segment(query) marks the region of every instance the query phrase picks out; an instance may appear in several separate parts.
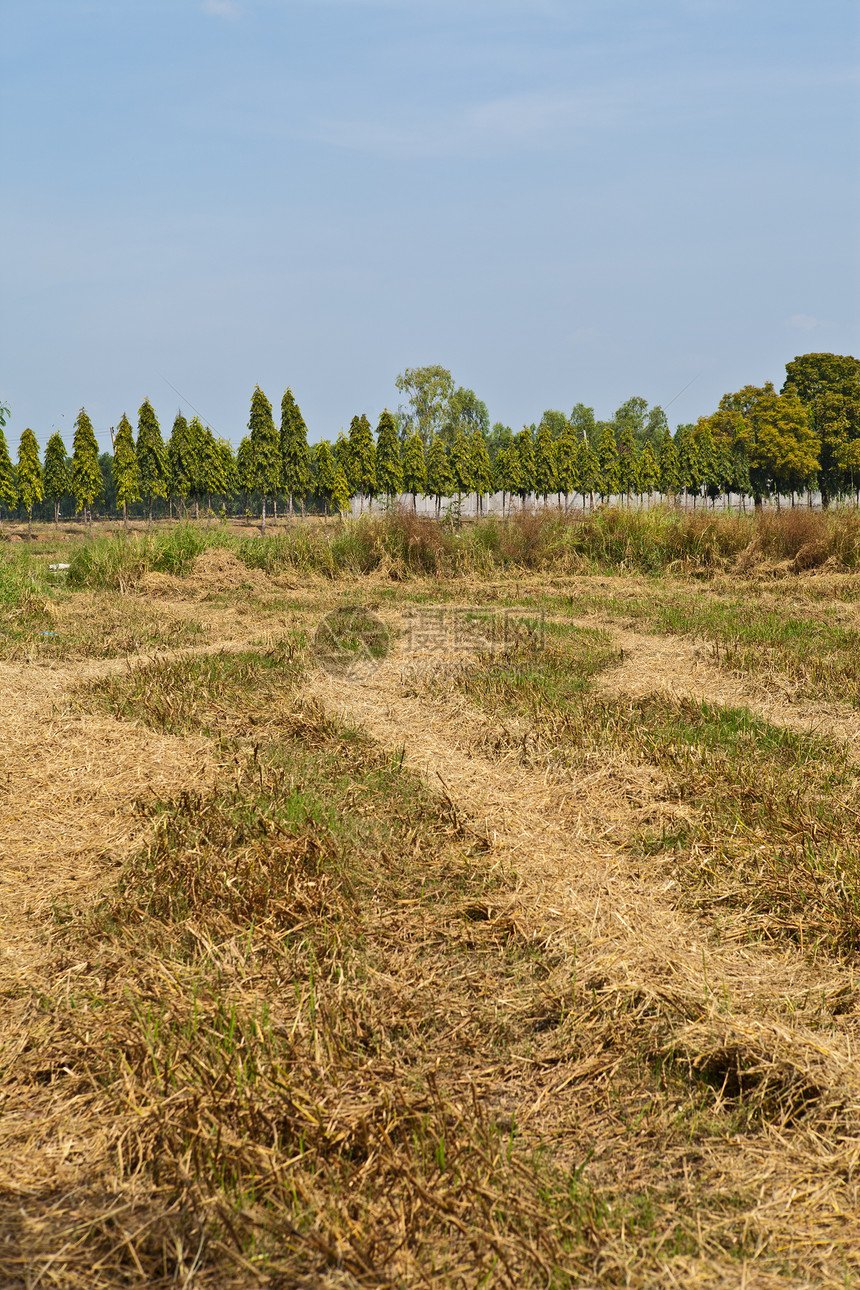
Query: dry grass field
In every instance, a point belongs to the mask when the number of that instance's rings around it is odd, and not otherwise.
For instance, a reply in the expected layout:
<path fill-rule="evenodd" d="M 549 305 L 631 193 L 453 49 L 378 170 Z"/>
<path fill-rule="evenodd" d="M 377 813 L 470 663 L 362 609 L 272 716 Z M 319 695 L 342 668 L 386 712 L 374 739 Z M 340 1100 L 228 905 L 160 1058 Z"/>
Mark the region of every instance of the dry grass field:
<path fill-rule="evenodd" d="M 186 528 L 91 540 L 45 527 L 35 542 L 0 546 L 0 990 L 0 1284 L 11 1287 L 517 1287 L 850 1287 L 860 1279 L 860 775 L 860 523 L 853 514 L 762 516 L 536 516 L 454 532 L 407 516 L 284 529 L 271 535 Z"/>

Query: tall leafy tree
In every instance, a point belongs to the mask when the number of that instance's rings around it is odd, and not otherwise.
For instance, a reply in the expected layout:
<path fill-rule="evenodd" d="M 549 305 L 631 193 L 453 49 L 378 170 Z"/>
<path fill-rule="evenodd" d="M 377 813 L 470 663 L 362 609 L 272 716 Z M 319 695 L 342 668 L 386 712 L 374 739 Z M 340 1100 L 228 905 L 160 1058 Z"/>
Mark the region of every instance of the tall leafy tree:
<path fill-rule="evenodd" d="M 372 499 L 377 490 L 376 477 L 376 455 L 372 430 L 366 415 L 353 416 L 350 424 L 349 441 L 352 489 L 358 492 L 360 499 L 360 511 L 363 510 L 364 498 L 368 499 L 370 509 L 372 509 Z"/>
<path fill-rule="evenodd" d="M 379 493 L 385 496 L 390 507 L 403 488 L 403 468 L 395 418 L 387 408 L 381 415 L 377 429 L 375 468 L 376 486 Z"/>
<path fill-rule="evenodd" d="M 832 499 L 845 489 L 851 443 L 860 439 L 860 361 L 856 357 L 826 353 L 811 353 L 796 357 L 786 365 L 786 380 L 781 393 L 786 394 L 792 388 L 807 411 L 812 431 L 820 443 L 818 481 L 823 507 L 827 507 Z"/>
<path fill-rule="evenodd" d="M 676 500 L 681 489 L 681 479 L 679 471 L 677 450 L 674 439 L 667 424 L 664 430 L 661 442 L 658 461 L 659 475 L 659 490 L 663 496 Z"/>
<path fill-rule="evenodd" d="M 168 466 L 167 455 L 159 423 L 150 402 L 146 399 L 139 409 L 136 451 L 140 473 L 140 486 L 143 497 L 147 499 L 149 524 L 152 524 L 154 499 L 167 497 L 168 475 Z"/>
<path fill-rule="evenodd" d="M 103 494 L 104 483 L 99 462 L 98 446 L 91 421 L 83 407 L 76 418 L 73 443 L 72 466 L 72 489 L 74 494 L 76 509 L 88 517 L 90 530 L 92 535 L 92 503 Z"/>
<path fill-rule="evenodd" d="M 341 430 L 338 434 L 333 450 L 337 467 L 342 469 L 349 489 L 350 497 L 354 496 L 357 491 L 356 476 L 350 439 Z"/>
<path fill-rule="evenodd" d="M 32 511 L 34 503 L 43 501 L 44 491 L 42 472 L 37 441 L 32 429 L 28 428 L 23 431 L 20 439 L 17 475 L 19 498 L 28 515 L 28 534 L 32 539 Z"/>
<path fill-rule="evenodd" d="M 112 463 L 112 473 L 117 503 L 122 505 L 124 530 L 128 531 L 128 503 L 140 500 L 140 475 L 131 423 L 124 411 L 119 423 L 114 440 L 114 449 Z"/>
<path fill-rule="evenodd" d="M 431 441 L 426 460 L 426 481 L 427 495 L 435 498 L 435 512 L 437 520 L 440 515 L 442 498 L 450 496 L 454 490 L 451 468 L 447 448 L 441 434 L 437 434 Z"/>
<path fill-rule="evenodd" d="M 0 503 L 5 503 L 8 511 L 17 506 L 18 498 L 18 489 L 15 471 L 10 455 L 3 428 L 8 414 L 8 407 L 0 404 Z M 0 527 L 2 527 L 2 517 L 0 517 Z"/>
<path fill-rule="evenodd" d="M 592 448 L 596 450 L 599 440 L 599 435 L 593 409 L 581 403 L 576 403 L 573 408 L 569 419 L 578 440 L 585 438 Z"/>
<path fill-rule="evenodd" d="M 450 468 L 453 491 L 457 498 L 457 511 L 458 519 L 462 496 L 473 491 L 473 482 L 471 452 L 469 440 L 463 428 L 458 428 L 455 433 L 450 454 Z"/>
<path fill-rule="evenodd" d="M 61 499 L 71 491 L 71 482 L 65 445 L 59 432 L 54 432 L 49 439 L 46 450 L 43 473 L 45 496 L 53 504 L 55 525 L 59 524 L 59 518 Z"/>
<path fill-rule="evenodd" d="M 501 445 L 497 451 L 494 467 L 494 482 L 496 490 L 502 492 L 502 513 L 504 517 L 506 506 L 506 499 L 512 500 L 514 496 L 520 492 L 520 460 L 518 451 L 514 443 L 510 441 Z"/>
<path fill-rule="evenodd" d="M 194 501 L 194 512 L 195 520 L 199 520 L 199 501 L 207 492 L 205 484 L 205 468 L 204 457 L 206 450 L 206 441 L 207 431 L 199 417 L 196 413 L 190 421 L 188 427 L 188 435 L 191 457 L 192 473 L 190 483 L 190 493 Z"/>
<path fill-rule="evenodd" d="M 575 429 L 566 418 L 555 443 L 556 459 L 556 487 L 563 497 L 566 510 L 570 494 L 578 491 L 577 450 L 578 446 Z"/>
<path fill-rule="evenodd" d="M 621 420 L 618 432 L 618 490 L 624 495 L 629 506 L 631 494 L 639 492 L 639 478 L 640 470 L 639 455 L 635 434 L 633 417 Z"/>
<path fill-rule="evenodd" d="M 281 483 L 281 464 L 280 437 L 274 423 L 271 404 L 258 384 L 253 391 L 248 427 L 249 431 L 250 457 L 248 468 L 253 489 L 260 492 L 262 500 L 261 530 L 265 532 L 267 495 L 276 495 Z"/>
<path fill-rule="evenodd" d="M 476 506 L 478 515 L 483 513 L 485 495 L 493 490 L 493 473 L 489 455 L 485 432 L 480 426 L 476 426 L 472 434 L 470 442 L 470 467 L 472 486 L 476 494 Z"/>
<path fill-rule="evenodd" d="M 682 424 L 677 427 L 674 439 L 677 455 L 677 466 L 680 485 L 686 495 L 690 490 L 697 491 L 701 475 L 697 444 L 693 424 Z"/>
<path fill-rule="evenodd" d="M 418 493 L 423 493 L 427 482 L 427 471 L 423 443 L 419 432 L 416 428 L 408 434 L 403 445 L 402 459 L 403 473 L 403 485 L 404 491 L 412 495 L 412 510 L 416 510 Z"/>
<path fill-rule="evenodd" d="M 653 493 L 659 486 L 659 468 L 652 440 L 646 437 L 641 455 L 639 467 L 639 489 L 647 495 L 649 502 Z"/>
<path fill-rule="evenodd" d="M 308 432 L 302 414 L 290 388 L 282 396 L 281 411 L 280 443 L 282 466 L 282 486 L 288 494 L 290 515 L 294 514 L 294 499 L 299 498 L 303 517 L 305 512 L 305 501 L 311 484 L 311 461 L 307 438 Z"/>
<path fill-rule="evenodd" d="M 352 495 L 349 483 L 342 465 L 338 464 L 336 470 L 332 490 L 332 501 L 341 516 L 348 516 L 351 512 L 351 501 Z"/>
<path fill-rule="evenodd" d="M 600 463 L 596 450 L 585 436 L 580 441 L 577 448 L 577 476 L 578 490 L 582 493 L 584 510 L 586 496 L 589 500 L 589 509 L 593 511 L 594 507 L 594 493 L 600 493 L 602 489 Z"/>
<path fill-rule="evenodd" d="M 333 499 L 337 462 L 331 446 L 327 441 L 323 440 L 314 448 L 314 454 L 316 478 L 316 492 L 323 500 L 325 514 L 328 515 L 328 509 Z"/>
<path fill-rule="evenodd" d="M 545 413 L 537 429 L 534 442 L 534 480 L 536 492 L 542 496 L 546 508 L 549 493 L 554 492 L 556 488 L 557 476 L 555 443 L 549 414 Z M 563 414 L 558 414 L 564 423 Z"/>
<path fill-rule="evenodd" d="M 518 476 L 519 482 L 518 491 L 524 508 L 528 498 L 535 490 L 535 459 L 534 446 L 531 427 L 524 425 L 522 430 L 515 435 L 514 444 L 518 458 Z"/>
<path fill-rule="evenodd" d="M 229 445 L 217 439 L 210 427 L 203 428 L 200 446 L 197 453 L 198 473 L 196 484 L 200 493 L 206 497 L 207 529 L 211 523 L 213 495 L 227 496 L 230 491 L 230 467 L 232 463 L 232 453 Z"/>
<path fill-rule="evenodd" d="M 399 409 L 399 424 L 403 437 L 411 430 L 418 430 L 426 452 L 434 436 L 439 433 L 449 417 L 449 402 L 455 388 L 450 371 L 438 365 L 404 369 L 397 377 L 395 383 L 397 389 L 406 396 L 407 404 Z"/>
<path fill-rule="evenodd" d="M 167 488 L 169 496 L 177 501 L 177 513 L 180 508 L 184 511 L 186 500 L 193 491 L 199 470 L 195 443 L 187 419 L 179 410 L 174 421 L 171 433 L 166 448 L 168 468 Z"/>
<path fill-rule="evenodd" d="M 618 494 L 620 483 L 618 452 L 616 441 L 614 425 L 609 422 L 603 422 L 601 428 L 597 451 L 600 468 L 600 476 L 601 480 L 600 489 L 601 499 L 606 500 Z"/>

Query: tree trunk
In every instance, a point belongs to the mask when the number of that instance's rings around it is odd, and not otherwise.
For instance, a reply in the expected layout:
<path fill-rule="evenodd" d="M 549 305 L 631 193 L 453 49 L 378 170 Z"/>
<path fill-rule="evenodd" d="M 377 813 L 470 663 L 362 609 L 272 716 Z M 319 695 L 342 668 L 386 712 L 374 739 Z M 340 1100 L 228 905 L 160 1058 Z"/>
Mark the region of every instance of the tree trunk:
<path fill-rule="evenodd" d="M 266 501 L 265 492 L 262 495 L 262 511 L 261 530 L 264 534 L 266 526 Z"/>
<path fill-rule="evenodd" d="M 28 507 L 28 536 L 31 541 L 32 539 L 32 507 Z"/>
<path fill-rule="evenodd" d="M 124 498 L 123 503 L 123 524 L 125 533 L 128 533 L 128 519 L 127 506 L 127 502 Z"/>

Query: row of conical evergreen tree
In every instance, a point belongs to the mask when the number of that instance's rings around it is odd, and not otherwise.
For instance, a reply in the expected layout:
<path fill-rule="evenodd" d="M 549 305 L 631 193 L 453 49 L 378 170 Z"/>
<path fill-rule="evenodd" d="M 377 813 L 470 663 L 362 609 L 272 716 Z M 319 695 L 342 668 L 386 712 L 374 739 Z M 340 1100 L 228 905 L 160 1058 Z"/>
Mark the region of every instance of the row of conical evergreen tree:
<path fill-rule="evenodd" d="M 723 396 L 716 413 L 670 431 L 664 412 L 635 397 L 625 402 L 611 421 L 595 421 L 593 410 L 577 403 L 570 416 L 551 410 L 516 434 L 498 422 L 489 430 L 486 409 L 471 391 L 455 390 L 449 406 L 461 411 L 431 424 L 406 410 L 382 412 L 375 434 L 366 416 L 357 415 L 335 441 L 309 446 L 307 427 L 290 388 L 283 394 L 278 427 L 269 400 L 258 385 L 252 395 L 248 432 L 236 453 L 196 416 L 188 420 L 178 412 L 166 443 L 152 405 L 147 398 L 139 408 L 136 437 L 125 413 L 116 430 L 108 469 L 116 502 L 127 521 L 130 508 L 142 503 L 151 520 L 157 500 L 183 511 L 239 498 L 266 517 L 282 498 L 291 513 L 308 502 L 346 514 L 357 497 L 360 509 L 381 497 L 389 503 L 404 495 L 434 499 L 436 515 L 447 498 L 459 509 L 465 497 L 473 496 L 479 514 L 488 495 L 501 493 L 503 510 L 517 496 L 523 505 L 531 497 L 569 499 L 578 494 L 590 505 L 598 498 L 646 496 L 711 498 L 734 493 L 742 498 L 786 495 L 817 486 L 824 500 L 851 492 L 860 478 L 860 360 L 814 353 L 791 361 L 781 393 L 770 384 Z M 0 421 L 0 505 L 23 507 L 30 520 L 36 503 L 51 501 L 55 520 L 66 497 L 85 518 L 106 487 L 91 420 L 83 408 L 76 419 L 71 459 L 57 432 L 48 441 L 43 466 L 32 429 L 22 433 L 17 466 L 12 463 Z M 428 371 L 437 378 L 442 369 L 413 369 L 410 378 Z"/>

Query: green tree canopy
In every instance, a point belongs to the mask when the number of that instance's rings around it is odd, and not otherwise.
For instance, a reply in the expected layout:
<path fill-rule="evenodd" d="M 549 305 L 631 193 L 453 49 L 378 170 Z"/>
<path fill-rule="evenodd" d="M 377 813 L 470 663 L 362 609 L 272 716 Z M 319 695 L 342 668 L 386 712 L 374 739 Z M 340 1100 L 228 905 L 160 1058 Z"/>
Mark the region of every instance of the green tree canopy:
<path fill-rule="evenodd" d="M 793 359 L 786 366 L 786 380 L 781 393 L 787 394 L 792 388 L 808 412 L 812 432 L 820 444 L 818 478 L 823 506 L 827 507 L 832 497 L 844 491 L 847 484 L 849 444 L 860 437 L 860 360 L 854 357 L 824 353 L 810 353 Z"/>
<path fill-rule="evenodd" d="M 569 495 L 578 491 L 578 443 L 575 429 L 566 418 L 555 443 L 556 463 L 556 487 L 563 496 L 565 507 L 567 507 Z"/>
<path fill-rule="evenodd" d="M 433 437 L 438 434 L 449 417 L 449 401 L 455 387 L 450 371 L 438 365 L 404 369 L 397 377 L 395 383 L 397 389 L 406 396 L 407 404 L 399 409 L 399 422 L 403 437 L 411 430 L 417 430 L 421 437 L 423 446 L 427 450 Z"/>

